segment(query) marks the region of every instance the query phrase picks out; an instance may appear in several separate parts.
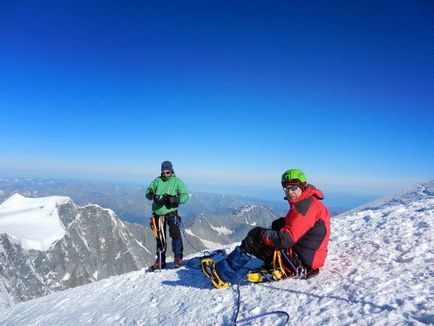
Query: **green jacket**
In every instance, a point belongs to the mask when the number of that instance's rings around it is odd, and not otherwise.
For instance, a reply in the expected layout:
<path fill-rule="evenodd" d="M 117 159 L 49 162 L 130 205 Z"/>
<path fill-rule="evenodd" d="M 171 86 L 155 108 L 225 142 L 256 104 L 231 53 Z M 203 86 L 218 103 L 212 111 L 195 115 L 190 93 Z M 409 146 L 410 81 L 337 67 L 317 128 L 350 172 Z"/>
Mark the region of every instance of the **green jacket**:
<path fill-rule="evenodd" d="M 184 204 L 189 200 L 189 196 L 185 185 L 181 179 L 177 178 L 175 173 L 173 173 L 165 180 L 160 176 L 156 178 L 151 182 L 146 191 L 146 197 L 148 197 L 153 193 L 157 195 L 162 195 L 166 194 L 174 196 L 178 196 L 180 200 L 179 205 Z M 152 210 L 155 214 L 160 215 L 165 215 L 178 209 L 176 208 L 172 208 L 168 209 L 164 204 L 158 204 L 154 202 L 152 206 Z"/>

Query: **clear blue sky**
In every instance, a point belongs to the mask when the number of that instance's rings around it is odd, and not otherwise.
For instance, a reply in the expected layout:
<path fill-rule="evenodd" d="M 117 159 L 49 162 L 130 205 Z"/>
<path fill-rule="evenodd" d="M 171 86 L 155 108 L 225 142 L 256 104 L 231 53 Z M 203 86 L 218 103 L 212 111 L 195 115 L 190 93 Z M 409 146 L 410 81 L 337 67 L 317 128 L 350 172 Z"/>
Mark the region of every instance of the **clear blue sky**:
<path fill-rule="evenodd" d="M 419 181 L 426 181 L 434 177 L 434 3 L 430 1 L 169 1 L 30 1 L 0 0 L 0 170 L 2 174 L 121 180 L 145 183 L 157 175 L 161 161 L 172 160 L 178 175 L 194 188 L 200 190 L 258 188 L 277 189 L 282 172 L 290 167 L 304 170 L 309 180 L 325 190 L 377 195 L 393 192 Z"/>

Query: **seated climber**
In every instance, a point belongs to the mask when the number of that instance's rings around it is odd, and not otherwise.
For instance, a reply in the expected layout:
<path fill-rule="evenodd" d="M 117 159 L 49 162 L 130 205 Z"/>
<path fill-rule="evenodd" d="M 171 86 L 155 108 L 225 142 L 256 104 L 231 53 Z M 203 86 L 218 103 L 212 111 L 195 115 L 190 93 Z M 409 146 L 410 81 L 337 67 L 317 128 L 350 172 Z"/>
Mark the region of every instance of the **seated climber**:
<path fill-rule="evenodd" d="M 249 272 L 244 266 L 248 263 L 253 256 L 263 261 L 262 267 L 250 273 L 249 279 L 253 282 L 266 281 L 267 275 L 274 280 L 278 280 L 288 277 L 296 277 L 306 279 L 317 275 L 325 262 L 330 234 L 330 216 L 326 207 L 319 201 L 323 199 L 322 192 L 306 182 L 306 177 L 302 171 L 295 169 L 290 169 L 283 173 L 281 183 L 290 208 L 286 216 L 273 221 L 270 229 L 258 227 L 251 230 L 241 244 L 234 249 L 226 258 L 216 263 L 213 259 L 206 258 L 201 261 L 201 267 L 204 274 L 211 279 L 212 284 L 218 288 L 228 287 L 230 283 L 236 283 Z"/>

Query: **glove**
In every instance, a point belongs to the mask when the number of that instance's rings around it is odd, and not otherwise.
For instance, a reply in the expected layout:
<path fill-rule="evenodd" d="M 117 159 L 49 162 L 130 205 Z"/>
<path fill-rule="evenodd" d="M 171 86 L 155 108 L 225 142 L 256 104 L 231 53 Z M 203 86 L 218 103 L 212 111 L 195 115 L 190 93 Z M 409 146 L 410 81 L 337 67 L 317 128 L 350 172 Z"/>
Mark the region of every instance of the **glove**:
<path fill-rule="evenodd" d="M 165 203 L 167 199 L 167 195 L 163 194 L 165 195 L 155 195 L 154 193 L 153 197 L 154 203 L 158 204 L 160 205 L 165 204 Z"/>
<path fill-rule="evenodd" d="M 150 220 L 149 227 L 150 225 L 151 230 L 154 230 L 154 226 L 153 219 L 155 218 L 151 217 Z"/>
<path fill-rule="evenodd" d="M 246 238 L 250 238 L 252 241 L 257 242 L 261 242 L 262 235 L 266 229 L 265 229 L 261 227 L 256 227 L 252 229 L 248 232 Z"/>
<path fill-rule="evenodd" d="M 276 238 L 277 238 L 277 232 L 272 230 L 267 230 L 263 232 L 261 237 L 262 241 L 262 243 L 266 245 L 271 247 L 275 247 L 273 242 L 272 240 Z"/>
<path fill-rule="evenodd" d="M 273 221 L 271 226 L 272 230 L 277 231 L 279 231 L 285 224 L 285 218 L 283 217 L 280 218 Z"/>
<path fill-rule="evenodd" d="M 153 200 L 154 194 L 154 192 L 152 188 L 145 196 L 148 200 Z"/>
<path fill-rule="evenodd" d="M 166 208 L 170 209 L 171 208 L 175 208 L 179 206 L 179 204 L 180 200 L 178 196 L 175 196 L 167 195 L 165 203 Z"/>

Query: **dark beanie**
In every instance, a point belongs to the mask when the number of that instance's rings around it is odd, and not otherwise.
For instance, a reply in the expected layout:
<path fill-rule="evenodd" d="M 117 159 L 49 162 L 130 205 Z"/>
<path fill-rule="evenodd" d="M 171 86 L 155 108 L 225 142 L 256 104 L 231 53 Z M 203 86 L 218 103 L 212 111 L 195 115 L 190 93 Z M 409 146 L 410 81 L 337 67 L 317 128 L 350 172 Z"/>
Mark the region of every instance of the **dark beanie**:
<path fill-rule="evenodd" d="M 169 161 L 164 161 L 161 165 L 161 171 L 169 171 L 173 172 L 173 166 L 171 162 Z"/>

